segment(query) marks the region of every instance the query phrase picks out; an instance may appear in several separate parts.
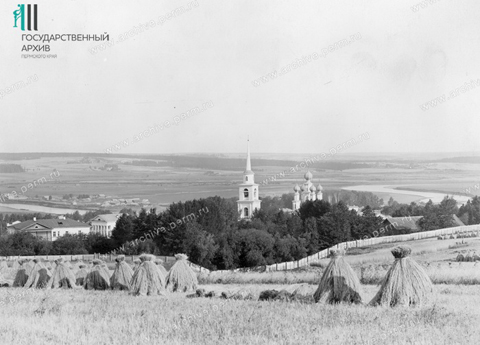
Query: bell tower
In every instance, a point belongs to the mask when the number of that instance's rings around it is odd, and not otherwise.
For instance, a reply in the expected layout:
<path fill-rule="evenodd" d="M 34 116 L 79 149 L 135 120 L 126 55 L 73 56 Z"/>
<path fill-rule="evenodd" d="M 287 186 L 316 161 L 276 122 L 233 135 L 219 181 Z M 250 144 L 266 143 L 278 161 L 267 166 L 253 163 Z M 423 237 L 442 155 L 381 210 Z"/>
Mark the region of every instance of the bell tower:
<path fill-rule="evenodd" d="M 239 215 L 240 219 L 251 218 L 253 213 L 255 209 L 260 209 L 261 200 L 259 200 L 259 185 L 254 182 L 254 173 L 251 169 L 251 162 L 250 155 L 249 140 L 247 140 L 247 153 L 246 168 L 243 175 L 243 180 L 239 187 L 239 199 L 237 202 Z"/>

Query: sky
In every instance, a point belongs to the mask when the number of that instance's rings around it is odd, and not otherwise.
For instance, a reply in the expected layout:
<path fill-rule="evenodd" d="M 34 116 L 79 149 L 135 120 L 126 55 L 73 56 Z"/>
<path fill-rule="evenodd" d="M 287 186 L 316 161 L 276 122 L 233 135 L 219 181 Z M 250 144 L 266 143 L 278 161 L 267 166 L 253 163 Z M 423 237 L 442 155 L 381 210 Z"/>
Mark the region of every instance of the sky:
<path fill-rule="evenodd" d="M 480 152 L 480 77 L 479 2 L 474 0 L 455 1 L 451 0 L 427 1 L 415 0 L 387 1 L 381 0 L 267 1 L 172 1 L 78 0 L 52 1 L 38 0 L 38 31 L 23 31 L 13 27 L 18 1 L 5 0 L 0 3 L 0 152 L 104 152 L 119 142 L 129 141 L 129 145 L 118 149 L 115 153 L 225 153 L 245 151 L 248 137 L 252 152 L 316 154 L 368 132 L 370 138 L 349 148 L 347 153 L 404 152 Z M 100 42 L 49 42 L 50 53 L 22 52 L 23 45 L 39 43 L 22 41 L 22 34 L 99 34 L 108 33 L 113 44 L 103 50 L 92 51 Z M 131 142 L 136 134 L 176 118 L 178 123 L 164 128 L 137 142 Z M 126 32 L 153 20 L 156 26 L 122 39 Z M 310 60 L 280 76 L 282 69 L 299 59 L 310 56 Z M 181 114 L 207 103 L 213 106 L 182 120 Z M 451 98 L 451 92 L 477 79 L 479 83 Z M 425 110 L 425 103 L 443 95 L 448 99 Z M 22 58 L 22 54 L 56 54 L 56 58 Z M 187 12 L 165 17 L 180 6 L 191 7 Z M 33 79 L 28 85 L 6 92 L 13 84 Z M 260 78 L 276 72 L 278 76 L 263 83 Z M 348 45 L 334 44 L 348 39 Z M 423 7 L 413 7 L 424 2 Z"/>

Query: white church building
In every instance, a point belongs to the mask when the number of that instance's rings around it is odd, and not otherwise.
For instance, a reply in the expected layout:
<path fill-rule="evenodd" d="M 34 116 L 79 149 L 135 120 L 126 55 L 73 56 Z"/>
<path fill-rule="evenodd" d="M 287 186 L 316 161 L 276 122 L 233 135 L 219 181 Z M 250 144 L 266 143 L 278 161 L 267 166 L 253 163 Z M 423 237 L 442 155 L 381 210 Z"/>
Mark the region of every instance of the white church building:
<path fill-rule="evenodd" d="M 239 187 L 239 199 L 237 202 L 239 215 L 240 219 L 247 219 L 252 217 L 253 213 L 256 209 L 260 209 L 261 200 L 259 200 L 259 185 L 254 182 L 254 173 L 251 169 L 250 150 L 249 145 L 249 141 L 247 141 L 247 155 L 246 170 L 244 171 L 243 182 Z"/>
<path fill-rule="evenodd" d="M 323 200 L 323 193 L 322 195 L 323 187 L 319 184 L 317 188 L 312 182 L 313 174 L 309 171 L 307 171 L 304 176 L 305 181 L 300 188 L 298 184 L 294 187 L 294 199 L 292 202 L 292 208 L 294 212 L 299 209 L 302 203 L 308 200 L 312 201 L 317 200 Z"/>

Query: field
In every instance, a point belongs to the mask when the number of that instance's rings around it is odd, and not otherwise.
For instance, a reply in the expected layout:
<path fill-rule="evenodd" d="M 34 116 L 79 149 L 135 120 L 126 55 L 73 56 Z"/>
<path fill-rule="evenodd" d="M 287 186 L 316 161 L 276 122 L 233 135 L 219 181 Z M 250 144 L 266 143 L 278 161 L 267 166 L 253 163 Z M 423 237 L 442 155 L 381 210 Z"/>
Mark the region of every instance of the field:
<path fill-rule="evenodd" d="M 202 161 L 193 155 L 192 162 L 174 155 L 171 162 L 139 155 L 117 155 L 81 154 L 50 155 L 35 154 L 36 157 L 8 159 L 8 154 L 4 156 L 0 163 L 18 164 L 25 168 L 27 172 L 10 174 L 0 172 L 0 193 L 16 192 L 29 198 L 23 202 L 56 207 L 75 207 L 61 200 L 62 196 L 66 194 L 104 194 L 113 198 L 132 198 L 149 199 L 153 208 L 162 209 L 172 202 L 183 201 L 217 195 L 225 198 L 236 197 L 244 168 L 244 154 L 239 154 L 229 157 L 207 157 Z M 397 189 L 397 191 L 387 193 L 379 191 L 374 192 L 386 201 L 391 197 L 405 203 L 422 200 L 421 196 L 410 194 L 404 190 L 433 191 L 454 194 L 465 194 L 465 189 L 469 187 L 474 195 L 480 191 L 473 187 L 479 183 L 478 176 L 480 165 L 476 161 L 471 163 L 444 162 L 431 156 L 411 158 L 357 155 L 353 156 L 341 155 L 332 157 L 330 161 L 322 161 L 304 169 L 295 166 L 304 160 L 316 155 L 280 155 L 254 154 L 252 163 L 256 182 L 260 184 L 260 197 L 291 193 L 294 185 L 303 181 L 303 175 L 308 168 L 313 172 L 313 182 L 322 184 L 325 190 L 339 189 L 343 187 L 362 185 L 381 185 Z M 36 186 L 21 194 L 22 187 L 43 177 L 48 181 Z M 53 202 L 32 198 L 51 195 L 58 196 L 60 200 Z M 107 164 L 116 164 L 120 168 L 116 171 L 99 170 Z M 0 199 L 1 212 L 19 212 L 8 208 Z M 139 160 L 148 163 L 164 165 L 131 165 L 130 162 Z M 50 178 L 53 169 L 58 170 L 59 176 Z M 117 211 L 123 207 L 113 207 L 111 211 Z M 226 158 L 237 159 L 234 163 Z M 173 159 L 181 159 L 176 164 Z M 285 171 L 285 177 L 279 174 Z M 100 206 L 92 204 L 90 208 Z M 296 171 L 290 172 L 293 167 Z"/>
<path fill-rule="evenodd" d="M 169 294 L 165 297 L 133 297 L 124 292 L 73 290 L 27 290 L 19 288 L 0 288 L 0 344 L 16 345 L 37 344 L 198 344 L 454 344 L 477 343 L 480 339 L 480 308 L 480 262 L 454 262 L 457 253 L 480 249 L 480 238 L 461 239 L 468 245 L 456 246 L 456 240 L 441 240 L 431 239 L 407 242 L 414 249 L 413 257 L 424 266 L 435 284 L 433 300 L 429 304 L 413 308 L 395 308 L 371 307 L 366 305 L 378 290 L 378 284 L 393 261 L 390 251 L 394 243 L 354 249 L 345 256 L 362 280 L 363 305 L 325 305 L 308 302 L 257 301 L 260 291 L 276 289 L 292 292 L 301 285 L 310 295 L 314 292 L 327 261 L 323 260 L 308 268 L 286 272 L 216 273 L 200 275 L 200 288 L 219 296 L 224 292 L 228 295 L 240 291 L 252 293 L 254 300 L 236 300 L 219 298 L 187 298 L 186 293 Z"/>
<path fill-rule="evenodd" d="M 188 299 L 182 294 L 171 295 L 167 298 L 153 297 L 133 297 L 121 292 L 111 292 L 76 290 L 36 291 L 0 308 L 0 343 L 6 345 L 49 344 L 114 344 L 118 345 L 143 344 L 452 344 L 478 343 L 480 337 L 480 311 L 477 307 L 480 302 L 480 286 L 463 286 L 441 285 L 436 287 L 436 302 L 430 305 L 412 309 L 398 308 L 394 309 L 369 307 L 362 305 L 342 305 L 328 306 L 287 302 L 257 302 L 200 298 Z M 365 301 L 369 300 L 377 290 L 376 286 L 364 286 Z M 235 286 L 205 286 L 203 288 L 219 290 Z M 257 290 L 271 286 L 256 286 Z M 7 289 L 2 289 L 0 293 L 5 294 Z"/>

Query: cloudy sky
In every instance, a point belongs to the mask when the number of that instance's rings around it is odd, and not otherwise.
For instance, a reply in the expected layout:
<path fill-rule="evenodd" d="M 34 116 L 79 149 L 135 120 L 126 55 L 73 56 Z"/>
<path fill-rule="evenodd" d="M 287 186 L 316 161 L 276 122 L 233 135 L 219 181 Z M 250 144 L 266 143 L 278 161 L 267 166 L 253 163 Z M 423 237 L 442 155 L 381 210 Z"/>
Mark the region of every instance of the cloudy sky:
<path fill-rule="evenodd" d="M 350 148 L 350 152 L 399 152 L 480 151 L 480 84 L 451 97 L 451 92 L 468 82 L 480 80 L 479 2 L 474 0 L 402 1 L 361 0 L 287 1 L 241 1 L 199 0 L 185 13 L 165 17 L 180 6 L 189 7 L 192 1 L 155 1 L 95 0 L 36 1 L 39 7 L 39 32 L 22 31 L 13 27 L 17 1 L 3 0 L 0 6 L 0 115 L 0 152 L 103 152 L 116 143 L 132 138 L 152 126 L 161 124 L 207 102 L 213 102 L 212 107 L 118 151 L 124 153 L 242 152 L 248 135 L 254 152 L 289 153 L 318 153 L 368 131 L 370 139 Z M 51 52 L 58 58 L 43 59 L 21 58 L 23 44 L 35 44 L 39 42 L 22 42 L 21 34 L 101 34 L 107 32 L 115 43 L 103 50 L 92 51 L 100 42 L 49 42 Z M 295 61 L 315 54 L 319 56 L 279 76 L 281 70 Z M 127 31 L 153 20 L 156 26 L 122 39 Z M 423 111 L 422 104 L 443 95 L 447 98 L 444 102 Z M 33 76 L 39 79 L 13 91 L 8 88 Z M 260 78 L 276 72 L 278 76 L 263 83 Z M 345 39 L 350 43 L 344 46 L 334 44 Z M 413 8 L 424 1 L 423 7 Z"/>

